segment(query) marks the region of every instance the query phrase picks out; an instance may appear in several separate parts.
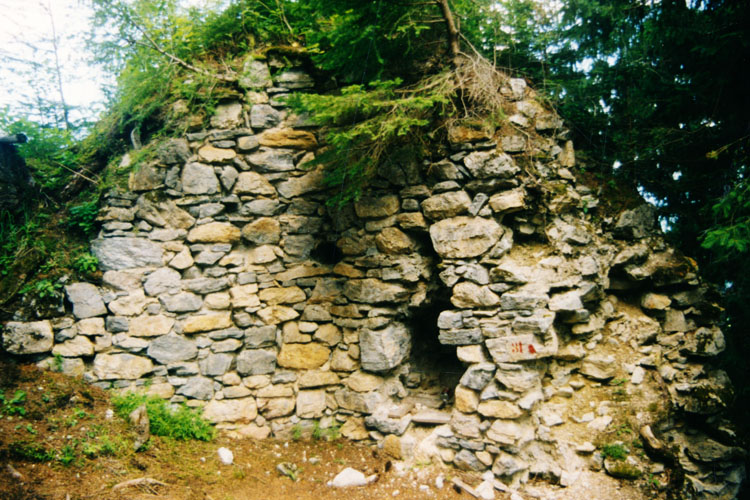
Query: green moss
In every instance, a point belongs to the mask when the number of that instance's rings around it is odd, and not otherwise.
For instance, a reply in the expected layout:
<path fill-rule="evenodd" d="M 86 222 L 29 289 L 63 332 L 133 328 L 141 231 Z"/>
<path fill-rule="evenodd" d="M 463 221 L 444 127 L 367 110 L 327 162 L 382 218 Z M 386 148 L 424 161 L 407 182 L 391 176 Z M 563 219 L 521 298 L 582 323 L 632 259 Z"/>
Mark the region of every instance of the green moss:
<path fill-rule="evenodd" d="M 642 475 L 642 471 L 635 466 L 626 462 L 617 462 L 606 468 L 608 473 L 612 476 L 617 478 L 624 479 L 632 480 L 637 479 Z"/>

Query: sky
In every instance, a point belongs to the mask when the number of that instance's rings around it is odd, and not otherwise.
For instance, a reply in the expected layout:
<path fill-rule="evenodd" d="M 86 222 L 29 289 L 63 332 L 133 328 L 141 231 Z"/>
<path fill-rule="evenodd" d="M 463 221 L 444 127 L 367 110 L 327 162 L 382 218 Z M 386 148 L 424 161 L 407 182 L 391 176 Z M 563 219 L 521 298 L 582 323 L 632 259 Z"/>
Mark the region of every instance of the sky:
<path fill-rule="evenodd" d="M 113 83 L 112 76 L 104 74 L 100 69 L 89 62 L 83 35 L 90 31 L 89 18 L 91 11 L 86 0 L 0 0 L 0 93 L 0 110 L 8 105 L 12 112 L 18 112 L 18 106 L 23 94 L 33 94 L 29 82 L 41 82 L 44 75 L 34 74 L 23 70 L 29 66 L 18 62 L 14 59 L 40 62 L 46 57 L 51 58 L 53 54 L 51 40 L 53 22 L 60 43 L 58 52 L 62 71 L 63 94 L 68 105 L 81 108 L 73 113 L 73 120 L 84 118 L 91 119 L 104 109 L 105 96 L 101 89 L 103 85 Z M 185 6 L 200 6 L 216 0 L 181 0 Z M 56 100 L 59 94 L 55 89 L 45 93 Z"/>
<path fill-rule="evenodd" d="M 86 51 L 81 34 L 88 32 L 88 17 L 90 12 L 84 3 L 78 0 L 0 0 L 0 11 L 3 15 L 0 24 L 0 107 L 8 105 L 12 108 L 18 105 L 19 98 L 29 87 L 29 80 L 42 81 L 42 74 L 25 74 L 24 68 L 28 67 L 13 58 L 40 62 L 46 57 L 53 57 L 51 38 L 53 22 L 60 42 L 58 51 L 63 78 L 63 93 L 68 104 L 75 106 L 96 107 L 100 110 L 105 99 L 100 87 L 106 80 L 105 75 L 88 63 Z M 80 113 L 73 116 L 79 119 Z"/>

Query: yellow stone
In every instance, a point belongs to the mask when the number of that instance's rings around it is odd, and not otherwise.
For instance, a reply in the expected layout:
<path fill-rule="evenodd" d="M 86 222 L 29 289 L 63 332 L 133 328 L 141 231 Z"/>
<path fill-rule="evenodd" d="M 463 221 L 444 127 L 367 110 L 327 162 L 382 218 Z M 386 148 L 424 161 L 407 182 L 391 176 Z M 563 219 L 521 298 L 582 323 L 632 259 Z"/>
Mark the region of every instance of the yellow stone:
<path fill-rule="evenodd" d="M 463 413 L 473 413 L 477 411 L 479 400 L 478 396 L 475 391 L 459 385 L 455 390 L 455 401 L 454 405 L 457 410 Z"/>
<path fill-rule="evenodd" d="M 295 319 L 299 316 L 299 313 L 290 307 L 278 305 L 273 305 L 259 310 L 257 314 L 267 325 L 274 325 Z"/>
<path fill-rule="evenodd" d="M 216 222 L 199 225 L 190 231 L 187 238 L 189 242 L 219 243 L 233 243 L 240 240 L 241 230 L 230 223 Z"/>
<path fill-rule="evenodd" d="M 129 333 L 131 336 L 144 337 L 149 337 L 165 335 L 169 332 L 174 324 L 174 319 L 160 315 L 151 316 L 145 315 L 147 316 L 141 316 L 131 319 L 129 325 Z"/>
<path fill-rule="evenodd" d="M 310 132 L 288 128 L 280 128 L 276 129 L 270 129 L 265 131 L 257 137 L 260 145 L 270 147 L 283 147 L 303 149 L 312 149 L 316 148 L 318 144 L 314 135 Z"/>
<path fill-rule="evenodd" d="M 297 369 L 317 369 L 328 361 L 330 354 L 330 350 L 326 347 L 316 343 L 309 343 L 307 344 L 284 344 L 282 347 L 277 359 L 277 364 L 283 367 Z"/>
<path fill-rule="evenodd" d="M 270 305 L 283 304 L 291 304 L 301 302 L 305 300 L 306 296 L 303 290 L 296 286 L 284 288 L 278 287 L 266 288 L 260 291 L 259 294 L 260 300 Z"/>
<path fill-rule="evenodd" d="M 183 332 L 188 334 L 193 333 L 223 329 L 231 327 L 232 323 L 231 317 L 229 312 L 222 312 L 220 313 L 211 313 L 202 315 L 190 316 L 183 323 Z"/>

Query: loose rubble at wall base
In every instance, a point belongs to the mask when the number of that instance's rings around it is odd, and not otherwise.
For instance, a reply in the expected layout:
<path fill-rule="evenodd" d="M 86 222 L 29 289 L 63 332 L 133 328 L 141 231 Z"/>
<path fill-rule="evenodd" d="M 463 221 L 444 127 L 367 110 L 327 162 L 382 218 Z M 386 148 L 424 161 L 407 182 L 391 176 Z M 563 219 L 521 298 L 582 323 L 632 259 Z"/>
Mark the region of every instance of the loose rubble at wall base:
<path fill-rule="evenodd" d="M 463 470 L 490 471 L 496 480 L 515 488 L 533 477 L 571 486 L 585 469 L 604 470 L 619 478 L 648 473 L 666 483 L 665 467 L 672 469 L 686 498 L 733 498 L 744 478 L 744 450 L 734 445 L 732 427 L 721 415 L 734 396 L 727 376 L 710 363 L 725 347 L 712 290 L 700 279 L 695 262 L 668 246 L 658 232 L 652 211 L 644 205 L 608 221 L 596 215 L 597 193 L 576 180 L 574 148 L 559 118 L 540 104 L 522 79 L 510 79 L 501 91 L 514 111 L 502 133 L 493 137 L 458 127 L 450 131 L 446 157 L 433 162 L 385 166 L 362 200 L 341 209 L 328 208 L 322 166 L 309 166 L 319 146 L 315 128 L 283 106 L 285 94 L 312 88 L 313 80 L 299 69 L 284 70 L 272 79 L 262 60 L 247 67 L 248 101 L 221 103 L 210 123 L 215 128 L 160 142 L 155 159 L 136 165 L 127 190 L 109 191 L 100 212 L 101 232 L 90 245 L 104 272 L 100 283 L 69 283 L 65 288 L 69 313 L 53 319 L 35 320 L 21 313 L 3 329 L 4 351 L 108 388 L 142 390 L 176 402 L 202 407 L 205 416 L 235 437 L 288 439 L 294 431 L 339 425 L 345 438 L 377 442 L 397 458 L 445 462 Z M 439 372 L 421 371 L 413 356 L 425 334 L 455 351 L 458 385 L 446 389 L 436 382 Z M 602 442 L 631 441 L 639 435 L 647 454 L 632 453 L 626 462 L 614 463 L 597 451 Z M 413 319 L 428 308 L 440 308 L 428 322 Z"/>

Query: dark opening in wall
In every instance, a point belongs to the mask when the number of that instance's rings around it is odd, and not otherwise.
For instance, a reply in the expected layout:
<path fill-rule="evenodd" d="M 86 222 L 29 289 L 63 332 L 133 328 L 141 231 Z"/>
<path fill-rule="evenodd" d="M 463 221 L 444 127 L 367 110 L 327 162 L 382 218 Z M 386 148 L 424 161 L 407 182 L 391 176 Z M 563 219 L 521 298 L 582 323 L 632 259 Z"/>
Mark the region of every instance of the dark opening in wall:
<path fill-rule="evenodd" d="M 464 366 L 458 359 L 456 353 L 456 346 L 441 344 L 438 339 L 439 333 L 437 322 L 439 314 L 444 310 L 454 308 L 449 300 L 450 289 L 441 288 L 430 293 L 430 301 L 415 311 L 410 321 L 410 328 L 412 332 L 412 350 L 411 354 L 412 366 L 412 374 L 418 374 L 419 386 L 412 389 L 440 397 L 443 401 L 443 406 L 451 404 L 454 390 L 465 370 Z M 412 381 L 413 386 L 417 385 Z"/>
<path fill-rule="evenodd" d="M 320 243 L 314 248 L 310 254 L 311 258 L 324 265 L 335 265 L 345 256 L 334 242 L 329 242 L 325 241 Z"/>

